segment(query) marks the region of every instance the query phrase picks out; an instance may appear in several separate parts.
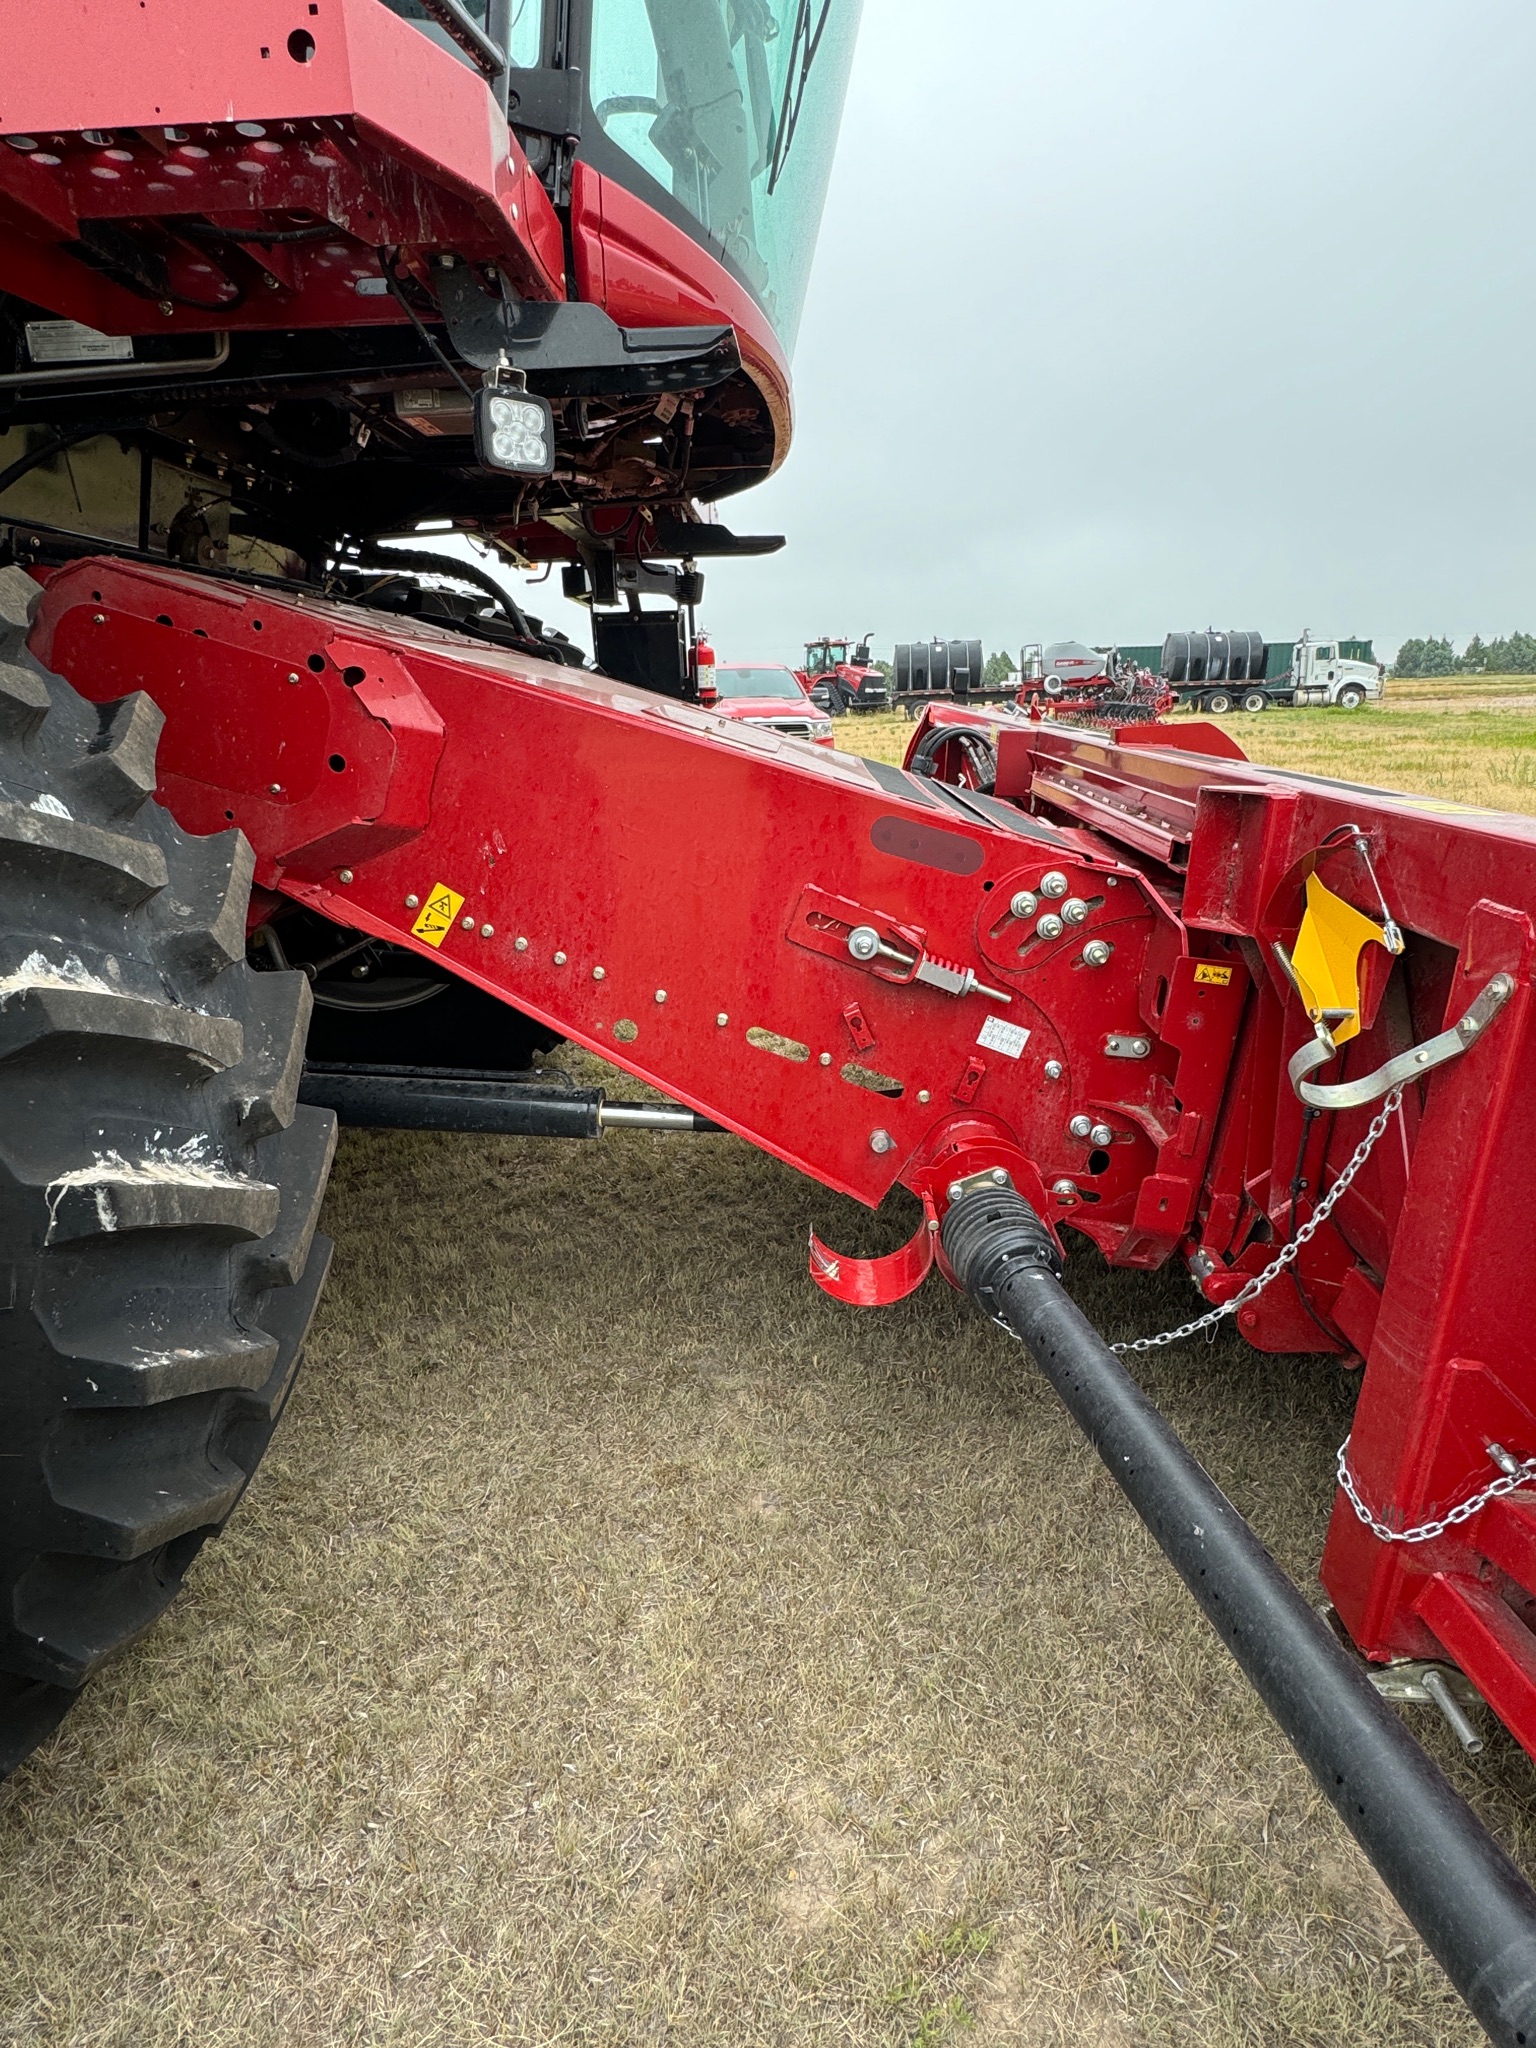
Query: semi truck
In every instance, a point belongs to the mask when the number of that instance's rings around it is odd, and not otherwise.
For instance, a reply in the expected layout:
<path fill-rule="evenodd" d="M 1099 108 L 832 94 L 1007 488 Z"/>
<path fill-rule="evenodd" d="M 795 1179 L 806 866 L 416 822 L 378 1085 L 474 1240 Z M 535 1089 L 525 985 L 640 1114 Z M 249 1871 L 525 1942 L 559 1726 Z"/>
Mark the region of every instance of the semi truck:
<path fill-rule="evenodd" d="M 1238 711 L 1257 713 L 1277 706 L 1304 705 L 1356 709 L 1383 696 L 1385 668 L 1374 660 L 1370 641 L 1314 640 L 1308 630 L 1294 643 L 1266 643 L 1258 633 L 1211 631 L 1169 634 L 1163 645 L 1159 670 L 1181 705 L 1219 716 Z"/>

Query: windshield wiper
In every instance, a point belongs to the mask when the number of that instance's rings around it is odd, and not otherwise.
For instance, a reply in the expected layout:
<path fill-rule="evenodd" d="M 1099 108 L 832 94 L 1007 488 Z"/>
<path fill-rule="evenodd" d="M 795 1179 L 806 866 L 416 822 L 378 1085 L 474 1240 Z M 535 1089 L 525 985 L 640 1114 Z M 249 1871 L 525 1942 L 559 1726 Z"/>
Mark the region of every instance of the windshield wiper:
<path fill-rule="evenodd" d="M 824 0 L 814 30 L 810 27 L 812 0 L 799 0 L 786 70 L 783 94 L 775 124 L 772 158 L 766 189 L 771 195 L 784 167 L 802 109 L 808 79 L 830 12 L 832 0 Z"/>

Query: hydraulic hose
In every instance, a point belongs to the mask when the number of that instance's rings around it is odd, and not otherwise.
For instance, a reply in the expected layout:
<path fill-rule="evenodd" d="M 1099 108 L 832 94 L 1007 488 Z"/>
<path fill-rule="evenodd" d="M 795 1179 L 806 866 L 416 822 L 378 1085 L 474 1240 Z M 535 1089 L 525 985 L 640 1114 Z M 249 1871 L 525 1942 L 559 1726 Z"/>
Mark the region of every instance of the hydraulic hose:
<path fill-rule="evenodd" d="M 121 421 L 90 424 L 57 431 L 0 470 L 0 496 L 34 469 L 42 465 L 54 456 L 71 448 L 83 441 L 102 435 L 123 432 L 125 427 Z"/>
<path fill-rule="evenodd" d="M 1528 1883 L 1305 1599 L 1064 1291 L 1059 1254 L 1040 1216 L 1012 1190 L 985 1186 L 962 1194 L 945 1213 L 941 1238 L 951 1269 L 978 1304 L 1025 1344 L 1300 1755 L 1492 2040 L 1507 2048 L 1536 2044 L 1536 1897 Z"/>

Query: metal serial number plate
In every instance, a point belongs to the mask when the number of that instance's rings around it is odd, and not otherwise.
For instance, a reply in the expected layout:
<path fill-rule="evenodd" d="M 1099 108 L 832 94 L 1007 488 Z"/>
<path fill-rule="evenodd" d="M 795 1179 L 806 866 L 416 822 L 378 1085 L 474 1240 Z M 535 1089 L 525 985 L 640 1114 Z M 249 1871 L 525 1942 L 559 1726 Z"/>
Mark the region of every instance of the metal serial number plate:
<path fill-rule="evenodd" d="M 133 359 L 134 351 L 132 338 L 108 335 L 83 324 L 67 320 L 26 322 L 25 330 L 28 353 L 33 364 L 54 364 L 101 361 L 124 361 Z"/>

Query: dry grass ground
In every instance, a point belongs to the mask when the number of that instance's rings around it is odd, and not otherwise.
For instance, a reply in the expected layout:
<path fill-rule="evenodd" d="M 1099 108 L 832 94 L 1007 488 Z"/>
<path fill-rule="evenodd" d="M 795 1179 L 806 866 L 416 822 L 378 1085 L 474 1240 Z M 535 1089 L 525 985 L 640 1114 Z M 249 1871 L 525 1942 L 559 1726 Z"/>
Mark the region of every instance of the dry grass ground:
<path fill-rule="evenodd" d="M 230 1533 L 205 1553 L 173 1615 L 89 1693 L 59 1736 L 0 1792 L 0 2041 L 7 2048 L 478 2048 L 487 2043 L 856 2048 L 1141 2048 L 1141 2044 L 1470 2044 L 1478 2034 L 1022 1353 L 936 1282 L 882 1315 L 840 1310 L 804 1278 L 806 1225 L 855 1250 L 895 1243 L 906 1216 L 868 1217 L 732 1140 L 614 1136 L 595 1146 L 347 1133 L 326 1211 L 338 1260 L 291 1411 Z M 1151 1390 L 1302 1583 L 1310 1586 L 1353 1385 L 1330 1360 L 1262 1358 L 1228 1337 L 1163 1354 L 1146 1371 Z M 1525 1757 L 1492 1726 L 1486 1755 L 1466 1766 L 1426 1714 L 1414 1723 L 1530 1868 L 1536 1865 L 1536 1789 Z M 1084 1249 L 1071 1275 L 1079 1299 L 1112 1335 L 1165 1326 L 1194 1300 L 1182 1276 L 1104 1276 Z M 1347 745 L 1373 762 L 1390 707 L 1353 722 Z M 1232 723 L 1277 744 L 1287 716 Z"/>

